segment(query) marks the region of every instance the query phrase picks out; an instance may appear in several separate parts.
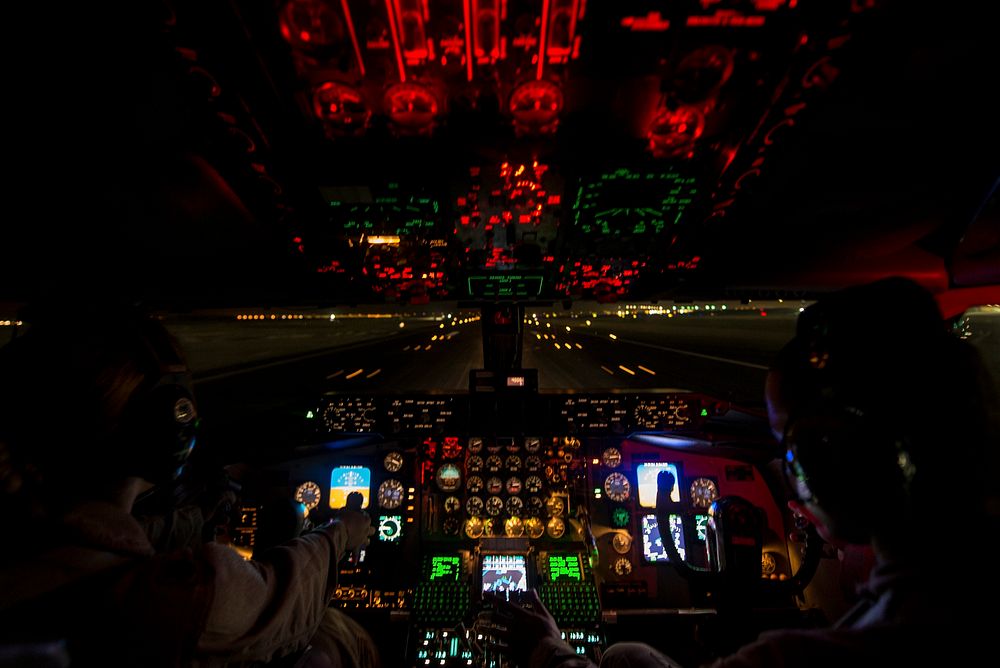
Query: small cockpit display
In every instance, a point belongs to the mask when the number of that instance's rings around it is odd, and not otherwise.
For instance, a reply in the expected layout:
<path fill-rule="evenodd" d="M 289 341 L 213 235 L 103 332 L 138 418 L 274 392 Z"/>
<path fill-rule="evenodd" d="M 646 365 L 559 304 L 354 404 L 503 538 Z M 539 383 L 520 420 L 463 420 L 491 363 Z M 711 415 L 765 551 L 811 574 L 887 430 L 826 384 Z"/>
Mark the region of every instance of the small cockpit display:
<path fill-rule="evenodd" d="M 435 555 L 430 557 L 428 577 L 428 581 L 446 581 L 451 582 L 459 580 L 461 569 L 461 560 L 459 556 L 447 555 Z"/>
<path fill-rule="evenodd" d="M 640 464 L 636 468 L 638 487 L 638 494 L 639 506 L 647 508 L 656 508 L 657 477 L 660 471 L 666 470 L 671 472 L 674 477 L 674 484 L 670 496 L 672 501 L 680 502 L 680 494 L 678 480 L 678 472 L 675 464 L 666 462 L 653 462 Z"/>
<path fill-rule="evenodd" d="M 383 542 L 394 543 L 400 540 L 402 532 L 403 519 L 401 515 L 379 515 L 377 531 L 378 540 Z"/>
<path fill-rule="evenodd" d="M 563 554 L 548 554 L 548 566 L 549 580 L 552 582 L 582 582 L 582 569 L 579 554 Z"/>
<path fill-rule="evenodd" d="M 370 501 L 371 472 L 369 468 L 360 466 L 339 466 L 332 469 L 330 480 L 330 497 L 329 502 L 330 508 L 338 509 L 346 506 L 347 498 L 350 493 L 357 492 L 361 494 L 363 498 L 361 508 L 367 508 Z"/>
<path fill-rule="evenodd" d="M 526 559 L 524 555 L 499 554 L 487 554 L 482 556 L 482 591 L 508 594 L 512 591 L 527 591 L 528 581 Z"/>
<path fill-rule="evenodd" d="M 646 561 L 669 561 L 670 558 L 662 541 L 657 519 L 654 514 L 647 514 L 642 517 L 642 533 L 643 555 Z M 683 526 L 680 515 L 673 514 L 669 515 L 670 523 L 670 529 L 674 543 L 681 558 L 685 560 L 685 543 L 683 531 Z"/>

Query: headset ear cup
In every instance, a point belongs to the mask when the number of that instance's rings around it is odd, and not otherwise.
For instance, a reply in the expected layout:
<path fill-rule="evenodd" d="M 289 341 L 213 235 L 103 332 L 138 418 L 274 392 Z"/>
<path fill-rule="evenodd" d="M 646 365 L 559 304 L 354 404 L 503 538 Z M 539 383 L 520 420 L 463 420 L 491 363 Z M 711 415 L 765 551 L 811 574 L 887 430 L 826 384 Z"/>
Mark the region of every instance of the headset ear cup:
<path fill-rule="evenodd" d="M 800 486 L 804 484 L 816 503 L 851 526 L 858 527 L 866 525 L 875 510 L 903 509 L 909 493 L 909 485 L 914 469 L 903 446 L 906 442 L 879 421 L 857 408 L 831 401 L 822 401 L 799 413 L 789 424 L 785 440 L 789 470 Z"/>

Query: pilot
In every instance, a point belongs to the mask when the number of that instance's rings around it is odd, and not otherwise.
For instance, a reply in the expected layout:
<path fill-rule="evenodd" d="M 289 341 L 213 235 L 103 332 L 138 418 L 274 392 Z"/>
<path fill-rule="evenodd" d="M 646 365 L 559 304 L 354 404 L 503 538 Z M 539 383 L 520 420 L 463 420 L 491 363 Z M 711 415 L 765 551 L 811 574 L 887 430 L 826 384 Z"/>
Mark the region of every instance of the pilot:
<path fill-rule="evenodd" d="M 997 534 L 996 395 L 977 351 L 949 332 L 932 294 L 910 279 L 890 278 L 828 294 L 800 313 L 794 338 L 777 355 L 767 378 L 765 392 L 770 423 L 784 450 L 785 467 L 794 509 L 815 523 L 819 534 L 836 545 L 867 545 L 876 561 L 855 605 L 829 628 L 769 630 L 731 655 L 706 657 L 705 665 L 720 668 L 803 666 L 969 665 L 993 654 L 986 616 L 974 611 L 992 605 L 1000 591 L 992 561 Z M 561 640 L 559 628 L 533 591 L 517 602 L 494 598 L 496 635 L 519 667 L 578 668 L 594 665 Z M 602 658 L 600 666 L 677 666 L 675 662 L 646 643 L 621 643 L 610 646 Z M 945 492 L 950 478 L 961 475 L 961 493 Z"/>
<path fill-rule="evenodd" d="M 68 309 L 72 314 L 39 313 L 27 332 L 0 349 L 0 510 L 5 546 L 0 554 L 0 665 L 87 666 L 216 666 L 226 665 L 373 666 L 379 661 L 373 642 L 360 626 L 327 604 L 336 585 L 336 564 L 347 553 L 364 547 L 374 531 L 367 513 L 343 508 L 330 523 L 246 560 L 229 547 L 215 541 L 158 554 L 132 511 L 137 497 L 154 486 L 174 479 L 195 444 L 198 416 L 188 371 L 179 346 L 160 322 L 128 308 Z"/>

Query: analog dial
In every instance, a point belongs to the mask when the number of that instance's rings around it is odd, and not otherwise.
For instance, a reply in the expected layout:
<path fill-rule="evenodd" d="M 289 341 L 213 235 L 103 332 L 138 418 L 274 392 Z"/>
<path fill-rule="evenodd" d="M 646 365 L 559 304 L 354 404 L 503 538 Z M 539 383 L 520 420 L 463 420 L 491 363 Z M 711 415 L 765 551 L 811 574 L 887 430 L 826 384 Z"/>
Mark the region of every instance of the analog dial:
<path fill-rule="evenodd" d="M 526 506 L 526 511 L 528 515 L 535 517 L 542 515 L 545 507 L 542 499 L 536 496 L 532 496 L 527 499 Z"/>
<path fill-rule="evenodd" d="M 538 517 L 530 517 L 524 521 L 524 524 L 526 532 L 530 538 L 535 539 L 539 538 L 545 532 L 545 525 Z"/>
<path fill-rule="evenodd" d="M 461 482 L 461 472 L 458 466 L 449 462 L 439 467 L 435 476 L 438 487 L 441 491 L 448 492 L 454 491 L 460 488 Z"/>
<path fill-rule="evenodd" d="M 466 486 L 467 491 L 472 494 L 477 494 L 483 489 L 484 483 L 481 477 L 477 476 L 472 476 L 467 479 Z"/>
<path fill-rule="evenodd" d="M 489 494 L 496 495 L 502 493 L 504 486 L 503 481 L 498 477 L 495 476 L 490 478 L 486 482 L 486 489 Z"/>
<path fill-rule="evenodd" d="M 549 516 L 554 517 L 561 517 L 565 509 L 565 504 L 561 497 L 557 496 L 551 496 L 546 503 L 546 509 Z"/>
<path fill-rule="evenodd" d="M 481 497 L 476 496 L 472 496 L 467 499 L 465 507 L 467 513 L 471 516 L 478 516 L 483 514 L 484 508 L 484 503 Z"/>
<path fill-rule="evenodd" d="M 512 496 L 507 499 L 505 506 L 507 513 L 512 516 L 520 516 L 522 513 L 524 505 L 520 497 Z"/>
<path fill-rule="evenodd" d="M 468 443 L 468 449 L 470 453 L 477 453 L 481 451 L 483 446 L 483 439 L 480 437 L 470 437 Z"/>
<path fill-rule="evenodd" d="M 627 477 L 621 473 L 617 472 L 612 472 L 606 479 L 604 483 L 604 489 L 608 497 L 613 501 L 618 502 L 622 502 L 628 499 L 631 490 L 631 486 Z"/>
<path fill-rule="evenodd" d="M 403 465 L 404 461 L 402 453 L 395 451 L 393 451 L 386 454 L 383 460 L 383 465 L 386 471 L 394 473 L 400 471 Z"/>
<path fill-rule="evenodd" d="M 541 439 L 538 437 L 525 437 L 525 451 L 532 453 L 536 452 L 540 449 L 541 443 Z"/>
<path fill-rule="evenodd" d="M 702 477 L 692 481 L 690 488 L 691 501 L 694 506 L 698 508 L 708 508 L 719 496 L 718 486 L 713 479 Z"/>
<path fill-rule="evenodd" d="M 515 495 L 520 493 L 522 489 L 522 484 L 521 479 L 515 476 L 508 479 L 505 484 L 505 488 L 508 494 Z"/>
<path fill-rule="evenodd" d="M 379 487 L 377 493 L 377 499 L 380 506 L 387 509 L 394 509 L 399 507 L 402 503 L 404 495 L 404 488 L 400 481 L 393 479 L 389 479 L 382 482 Z"/>
<path fill-rule="evenodd" d="M 457 437 L 445 437 L 442 446 L 442 456 L 446 459 L 453 459 L 459 457 L 462 452 L 462 447 L 461 443 Z"/>
<path fill-rule="evenodd" d="M 504 502 L 499 496 L 490 496 L 486 502 L 486 512 L 491 516 L 496 516 L 500 514 L 504 507 Z"/>
<path fill-rule="evenodd" d="M 542 479 L 536 475 L 532 475 L 527 477 L 524 483 L 524 487 L 526 491 L 532 494 L 536 494 L 541 491 L 543 484 Z"/>
<path fill-rule="evenodd" d="M 775 573 L 777 566 L 777 562 L 774 555 L 769 552 L 762 552 L 762 576 L 768 577 Z"/>
<path fill-rule="evenodd" d="M 505 464 L 508 471 L 512 472 L 516 472 L 520 470 L 522 462 L 520 457 L 516 455 L 511 455 L 506 458 Z"/>
<path fill-rule="evenodd" d="M 315 508 L 319 505 L 321 498 L 321 490 L 318 484 L 312 481 L 308 481 L 298 486 L 294 496 L 295 500 L 302 504 L 307 510 L 311 510 Z"/>
<path fill-rule="evenodd" d="M 540 458 L 533 455 L 526 458 L 525 463 L 526 469 L 530 472 L 536 472 L 542 469 L 542 464 Z"/>
<path fill-rule="evenodd" d="M 459 498 L 454 496 L 449 496 L 444 500 L 443 505 L 445 512 L 450 514 L 455 512 L 461 509 L 462 504 Z"/>
<path fill-rule="evenodd" d="M 505 534 L 510 537 L 519 537 L 523 535 L 525 530 L 524 522 L 518 517 L 510 517 L 504 522 Z"/>
<path fill-rule="evenodd" d="M 562 519 L 553 516 L 548 522 L 546 528 L 548 535 L 552 538 L 561 538 L 565 532 L 565 524 Z"/>
<path fill-rule="evenodd" d="M 482 471 L 484 464 L 483 460 L 479 455 L 474 455 L 469 457 L 466 463 L 467 471 L 471 473 L 476 472 Z"/>
<path fill-rule="evenodd" d="M 473 516 L 466 520 L 465 525 L 465 533 L 470 539 L 479 539 L 484 533 L 484 522 L 478 517 Z"/>
<path fill-rule="evenodd" d="M 496 455 L 490 455 L 486 460 L 485 464 L 487 468 L 490 472 L 498 472 L 502 468 L 503 464 L 502 458 Z"/>
<path fill-rule="evenodd" d="M 602 452 L 601 459 L 603 465 L 609 468 L 616 468 L 621 464 L 622 456 L 620 450 L 613 447 L 609 447 Z"/>
<path fill-rule="evenodd" d="M 452 535 L 458 535 L 461 526 L 461 522 L 459 518 L 455 516 L 446 517 L 442 527 L 445 534 Z"/>
<path fill-rule="evenodd" d="M 620 576 L 626 576 L 632 573 L 632 564 L 627 558 L 623 557 L 616 560 L 612 567 L 613 571 Z"/>
<path fill-rule="evenodd" d="M 629 552 L 632 542 L 631 537 L 625 533 L 615 533 L 612 542 L 612 546 L 615 551 L 620 554 L 626 554 Z"/>

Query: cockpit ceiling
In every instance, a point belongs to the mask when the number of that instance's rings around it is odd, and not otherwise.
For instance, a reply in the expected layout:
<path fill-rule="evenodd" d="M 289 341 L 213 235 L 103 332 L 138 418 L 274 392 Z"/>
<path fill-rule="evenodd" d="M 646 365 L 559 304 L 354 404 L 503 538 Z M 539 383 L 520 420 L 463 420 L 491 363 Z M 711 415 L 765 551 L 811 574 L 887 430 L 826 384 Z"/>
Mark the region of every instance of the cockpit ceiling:
<path fill-rule="evenodd" d="M 28 73 L 25 126 L 41 123 L 44 144 L 92 157 L 70 186 L 74 201 L 112 203 L 105 225 L 60 235 L 37 250 L 31 236 L 13 236 L 32 270 L 123 262 L 160 290 L 239 289 L 333 295 L 351 301 L 456 298 L 469 272 L 529 269 L 544 276 L 547 297 L 611 300 L 714 292 L 823 290 L 870 273 L 904 272 L 936 288 L 947 287 L 956 246 L 995 174 L 983 80 L 985 42 L 972 10 L 905 12 L 890 2 L 800 2 L 793 0 L 611 3 L 580 0 L 294 0 L 216 4 L 176 0 L 147 13 L 133 6 L 80 10 L 66 39 L 54 41 L 62 82 L 56 91 Z M 53 110 L 76 98 L 99 101 L 80 110 L 74 129 L 55 122 Z M 191 276 L 167 282 L 157 278 L 180 261 Z"/>

